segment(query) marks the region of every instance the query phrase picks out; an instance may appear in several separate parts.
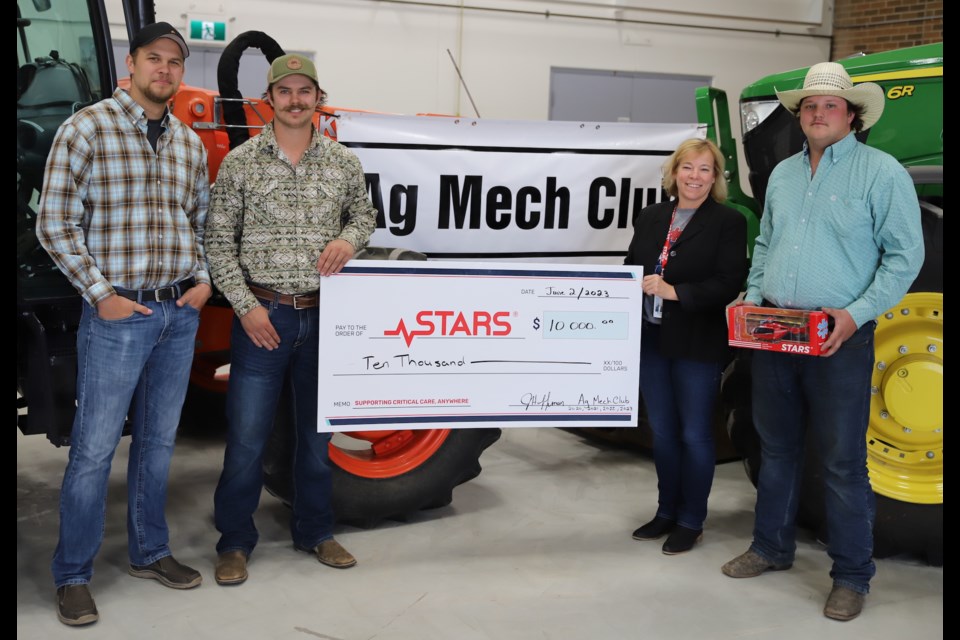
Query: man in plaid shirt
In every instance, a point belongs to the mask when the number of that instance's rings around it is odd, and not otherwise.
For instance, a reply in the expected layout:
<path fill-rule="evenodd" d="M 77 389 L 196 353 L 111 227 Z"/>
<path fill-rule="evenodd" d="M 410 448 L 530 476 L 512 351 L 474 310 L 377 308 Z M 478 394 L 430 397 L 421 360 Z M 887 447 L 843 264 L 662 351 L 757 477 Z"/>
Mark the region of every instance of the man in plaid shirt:
<path fill-rule="evenodd" d="M 131 576 L 154 579 L 174 589 L 189 589 L 201 584 L 202 575 L 172 558 L 164 512 L 168 472 L 180 413 L 188 383 L 200 310 L 212 293 L 203 250 L 203 235 L 209 195 L 206 151 L 198 137 L 169 111 L 168 102 L 179 88 L 189 51 L 180 33 L 166 22 L 146 26 L 133 40 L 126 61 L 131 80 L 129 91 L 117 89 L 111 97 L 76 113 L 59 128 L 47 165 L 37 227 L 38 239 L 84 299 L 78 338 L 77 410 L 72 429 L 71 446 L 60 497 L 60 539 L 52 563 L 59 618 L 66 625 L 91 624 L 99 616 L 88 586 L 103 536 L 107 488 L 112 458 L 129 416 L 132 433 L 128 470 L 128 551 Z"/>

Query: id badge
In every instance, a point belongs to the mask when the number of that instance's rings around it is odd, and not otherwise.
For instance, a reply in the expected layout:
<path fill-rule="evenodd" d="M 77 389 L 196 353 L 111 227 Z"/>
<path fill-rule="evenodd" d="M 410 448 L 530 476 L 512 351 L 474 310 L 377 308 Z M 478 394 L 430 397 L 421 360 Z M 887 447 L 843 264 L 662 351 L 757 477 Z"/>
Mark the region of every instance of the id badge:
<path fill-rule="evenodd" d="M 659 296 L 654 296 L 653 303 L 653 317 L 658 319 L 662 318 L 662 307 L 663 299 Z"/>

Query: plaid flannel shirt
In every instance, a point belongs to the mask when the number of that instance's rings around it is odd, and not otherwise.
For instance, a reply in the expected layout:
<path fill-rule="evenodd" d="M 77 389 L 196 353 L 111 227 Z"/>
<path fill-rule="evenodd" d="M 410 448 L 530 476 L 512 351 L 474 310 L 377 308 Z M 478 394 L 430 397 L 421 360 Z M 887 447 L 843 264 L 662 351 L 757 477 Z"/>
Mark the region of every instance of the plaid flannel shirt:
<path fill-rule="evenodd" d="M 194 275 L 198 283 L 210 283 L 203 247 L 205 220 L 210 197 L 206 151 L 199 137 L 171 113 L 164 115 L 163 130 L 155 152 L 147 139 L 147 115 L 125 90 L 117 89 L 112 96 L 74 114 L 58 130 L 47 163 L 37 225 L 37 238 L 86 301 L 93 305 L 114 293 L 113 286 L 129 289 L 153 289 L 170 285 Z"/>

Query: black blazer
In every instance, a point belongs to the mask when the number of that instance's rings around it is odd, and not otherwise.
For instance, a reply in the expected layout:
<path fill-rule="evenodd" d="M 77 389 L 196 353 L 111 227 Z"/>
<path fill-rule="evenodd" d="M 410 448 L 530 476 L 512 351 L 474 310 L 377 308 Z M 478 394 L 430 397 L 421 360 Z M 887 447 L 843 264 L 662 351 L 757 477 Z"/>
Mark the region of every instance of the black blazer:
<path fill-rule="evenodd" d="M 663 300 L 660 347 L 662 356 L 707 361 L 725 362 L 729 355 L 725 307 L 739 295 L 748 273 L 746 220 L 741 213 L 708 198 L 696 211 L 671 249 L 663 280 L 675 287 L 679 301 Z M 644 276 L 653 274 L 663 247 L 676 203 L 675 199 L 645 207 L 635 220 L 634 233 L 624 264 L 644 266 Z"/>

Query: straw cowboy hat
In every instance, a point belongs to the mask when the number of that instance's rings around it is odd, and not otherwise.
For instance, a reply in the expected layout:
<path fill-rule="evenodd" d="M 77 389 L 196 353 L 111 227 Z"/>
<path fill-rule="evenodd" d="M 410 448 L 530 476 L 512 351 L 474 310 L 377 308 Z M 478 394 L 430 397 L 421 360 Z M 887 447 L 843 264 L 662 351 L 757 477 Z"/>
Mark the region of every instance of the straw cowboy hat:
<path fill-rule="evenodd" d="M 802 89 L 788 91 L 776 92 L 777 97 L 782 105 L 792 113 L 796 114 L 803 99 L 809 96 L 838 96 L 862 108 L 863 131 L 868 129 L 881 118 L 885 103 L 884 90 L 877 84 L 870 82 L 861 83 L 855 86 L 845 68 L 837 62 L 824 62 L 813 65 L 807 72 Z"/>

